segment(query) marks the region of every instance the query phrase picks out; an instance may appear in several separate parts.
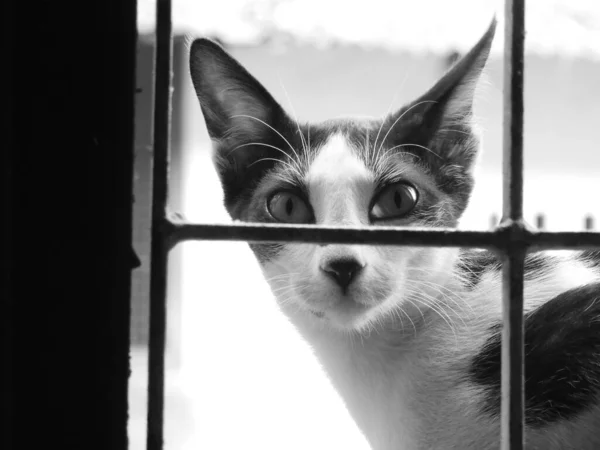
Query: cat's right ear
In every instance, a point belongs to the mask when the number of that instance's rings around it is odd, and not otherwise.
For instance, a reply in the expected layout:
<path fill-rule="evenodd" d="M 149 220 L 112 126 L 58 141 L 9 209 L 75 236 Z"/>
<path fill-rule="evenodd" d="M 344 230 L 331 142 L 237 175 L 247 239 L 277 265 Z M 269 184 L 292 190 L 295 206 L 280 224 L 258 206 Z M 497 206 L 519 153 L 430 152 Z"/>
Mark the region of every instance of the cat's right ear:
<path fill-rule="evenodd" d="M 247 70 L 218 44 L 208 39 L 197 39 L 192 44 L 190 50 L 190 68 L 191 76 L 200 104 L 209 134 L 214 144 L 213 159 L 224 190 L 225 203 L 232 215 L 236 204 L 244 198 L 244 194 L 276 161 L 286 157 L 287 151 L 283 150 L 291 147 L 289 132 L 291 122 L 281 107 L 268 92 Z"/>
<path fill-rule="evenodd" d="M 208 39 L 203 38 L 193 41 L 190 50 L 190 68 L 191 76 L 201 107 L 210 137 L 215 141 L 222 142 L 226 140 L 241 141 L 259 140 L 266 134 L 271 133 L 277 119 L 283 115 L 283 110 L 263 86 L 237 61 L 218 44 Z"/>

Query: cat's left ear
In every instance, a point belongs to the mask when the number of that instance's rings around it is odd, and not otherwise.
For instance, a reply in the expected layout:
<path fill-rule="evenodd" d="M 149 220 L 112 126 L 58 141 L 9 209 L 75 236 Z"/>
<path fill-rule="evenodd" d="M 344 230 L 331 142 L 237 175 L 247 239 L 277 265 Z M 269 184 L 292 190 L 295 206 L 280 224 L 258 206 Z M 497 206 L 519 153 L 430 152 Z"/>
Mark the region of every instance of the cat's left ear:
<path fill-rule="evenodd" d="M 472 164 L 478 150 L 478 137 L 473 133 L 472 120 L 475 90 L 489 55 L 496 28 L 496 19 L 494 18 L 487 30 L 474 47 L 448 70 L 429 91 L 387 119 L 390 127 L 391 145 L 408 142 L 431 148 L 440 158 L 436 158 L 430 154 L 421 156 L 436 167 L 441 161 L 468 169 Z"/>
<path fill-rule="evenodd" d="M 440 119 L 447 123 L 462 123 L 471 119 L 476 88 L 489 55 L 495 32 L 497 21 L 495 16 L 486 32 L 469 52 L 452 66 L 448 71 L 428 92 L 417 101 L 433 101 L 432 107 L 426 108 L 441 115 Z"/>

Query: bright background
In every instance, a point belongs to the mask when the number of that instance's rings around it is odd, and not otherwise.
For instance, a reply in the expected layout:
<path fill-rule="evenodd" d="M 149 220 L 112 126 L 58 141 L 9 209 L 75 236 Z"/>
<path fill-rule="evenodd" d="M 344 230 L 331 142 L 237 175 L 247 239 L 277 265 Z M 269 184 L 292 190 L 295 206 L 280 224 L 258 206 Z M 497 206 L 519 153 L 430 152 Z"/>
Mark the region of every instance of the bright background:
<path fill-rule="evenodd" d="M 450 52 L 468 50 L 486 28 L 495 10 L 501 21 L 486 75 L 475 109 L 484 133 L 484 152 L 480 159 L 476 190 L 462 224 L 464 228 L 488 229 L 491 215 L 501 211 L 502 91 L 502 5 L 497 1 L 303 0 L 222 1 L 174 0 L 175 34 L 218 36 L 228 48 L 274 95 L 283 106 L 305 120 L 319 120 L 346 114 L 381 115 L 418 95 L 443 73 Z M 182 245 L 172 253 L 169 296 L 166 421 L 167 449 L 367 449 L 367 445 L 308 348 L 277 309 L 246 243 L 195 242 Z M 537 213 L 544 213 L 549 230 L 581 230 L 584 216 L 591 214 L 600 220 L 600 151 L 597 135 L 600 113 L 600 9 L 595 0 L 528 0 L 527 28 L 525 147 L 525 215 L 532 224 Z M 174 170 L 172 207 L 193 222 L 224 222 L 228 219 L 221 202 L 221 190 L 210 160 L 210 145 L 195 95 L 190 84 L 184 57 L 175 60 Z M 134 275 L 134 323 L 147 301 L 147 231 L 148 146 L 138 137 L 136 248 L 144 264 Z M 147 354 L 144 344 L 132 347 L 132 376 L 130 386 L 130 429 L 131 449 L 144 449 Z M 139 1 L 139 27 L 142 35 L 153 32 L 154 3 Z M 139 124 L 151 113 L 144 108 L 138 108 Z"/>

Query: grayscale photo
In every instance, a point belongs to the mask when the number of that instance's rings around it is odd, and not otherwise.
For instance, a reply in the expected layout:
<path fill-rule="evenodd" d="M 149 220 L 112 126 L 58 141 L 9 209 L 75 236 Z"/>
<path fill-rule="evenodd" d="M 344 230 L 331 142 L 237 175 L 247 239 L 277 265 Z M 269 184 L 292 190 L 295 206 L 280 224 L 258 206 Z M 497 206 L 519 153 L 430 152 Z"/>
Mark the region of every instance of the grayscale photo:
<path fill-rule="evenodd" d="M 596 0 L 260 0 L 118 0 L 25 4 L 7 0 L 4 24 L 8 54 L 2 169 L 4 225 L 2 247 L 3 437 L 1 449 L 222 450 L 599 450 L 600 434 L 600 3 Z"/>

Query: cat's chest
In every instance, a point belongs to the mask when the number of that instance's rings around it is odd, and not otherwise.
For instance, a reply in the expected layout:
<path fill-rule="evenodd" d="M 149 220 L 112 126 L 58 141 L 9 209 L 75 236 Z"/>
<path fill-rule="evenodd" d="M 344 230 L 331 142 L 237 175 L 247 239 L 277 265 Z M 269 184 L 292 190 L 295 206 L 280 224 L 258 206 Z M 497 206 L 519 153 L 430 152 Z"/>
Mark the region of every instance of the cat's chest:
<path fill-rule="evenodd" d="M 480 414 L 481 391 L 474 388 L 463 375 L 467 370 L 473 344 L 472 337 L 457 329 L 453 331 L 444 329 L 441 324 L 437 334 L 429 331 L 403 348 L 390 347 L 387 342 L 382 343 L 359 339 L 350 343 L 336 340 L 334 345 L 319 346 L 317 353 L 336 388 L 357 424 L 369 441 L 373 450 L 413 450 L 435 448 L 453 449 L 476 448 L 464 446 L 470 430 Z M 430 338 L 430 334 L 436 335 L 435 339 Z"/>
<path fill-rule="evenodd" d="M 419 404 L 422 392 L 428 388 L 422 382 L 422 370 L 417 359 L 411 357 L 405 352 L 399 352 L 392 358 L 388 352 L 372 347 L 359 341 L 351 345 L 328 349 L 329 356 L 321 361 L 327 361 L 325 368 L 357 424 L 369 441 L 373 449 L 419 449 L 418 438 L 422 433 L 421 427 L 423 420 Z"/>

